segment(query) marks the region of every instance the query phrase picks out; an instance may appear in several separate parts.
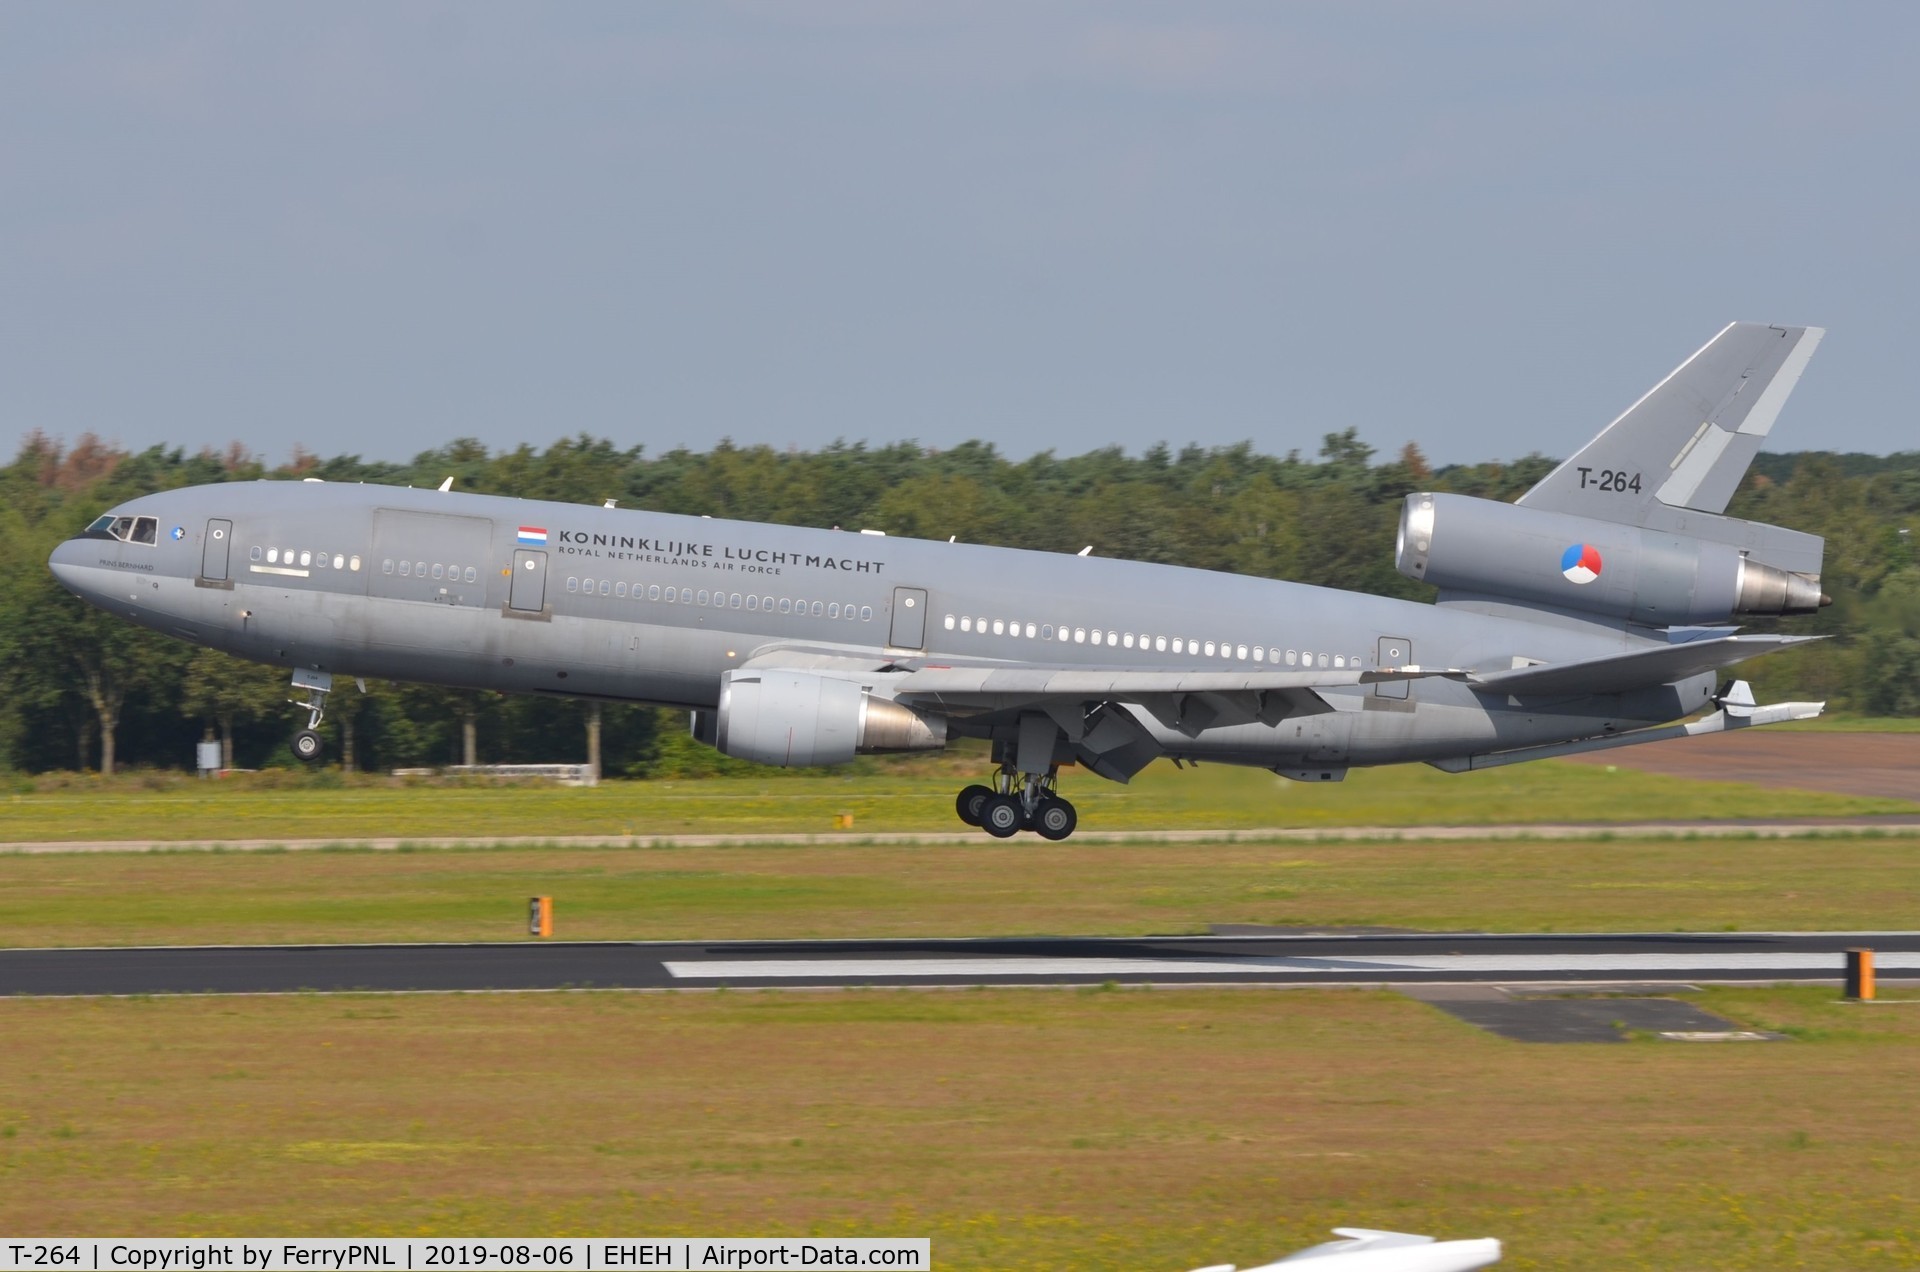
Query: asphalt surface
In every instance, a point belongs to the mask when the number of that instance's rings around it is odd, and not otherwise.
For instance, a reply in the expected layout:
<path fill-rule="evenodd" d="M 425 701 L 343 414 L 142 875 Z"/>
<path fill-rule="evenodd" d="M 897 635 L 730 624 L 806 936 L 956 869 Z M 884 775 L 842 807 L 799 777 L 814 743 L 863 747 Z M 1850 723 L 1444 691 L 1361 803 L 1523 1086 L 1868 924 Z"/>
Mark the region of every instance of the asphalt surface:
<path fill-rule="evenodd" d="M 1887 834 L 1920 831 L 1920 815 L 1893 814 L 1873 817 L 1548 823 L 1457 826 L 1358 826 L 1078 831 L 1071 843 L 1247 843 L 1297 841 L 1463 841 L 1694 837 L 1788 838 L 1816 834 Z M 256 838 L 213 840 L 159 840 L 155 839 L 24 841 L 0 844 L 0 855 L 204 851 L 310 851 L 340 847 L 379 851 L 463 847 L 551 847 L 620 845 L 629 847 L 804 846 L 883 844 L 920 845 L 992 842 L 979 830 L 822 833 L 508 836 L 309 838 Z M 1029 833 L 1015 842 L 1041 842 Z"/>
<path fill-rule="evenodd" d="M 157 947 L 0 950 L 0 996 L 132 995 L 136 994 L 554 990 L 596 988 L 648 989 L 1099 984 L 1485 984 L 1627 982 L 1650 985 L 1728 981 L 1839 981 L 1848 948 L 1873 948 L 1881 978 L 1920 977 L 1920 932 L 1880 933 L 1485 935 L 1479 934 L 1249 935 L 1149 938 L 1049 938 L 688 943 L 569 943 L 530 941 L 517 944 Z"/>

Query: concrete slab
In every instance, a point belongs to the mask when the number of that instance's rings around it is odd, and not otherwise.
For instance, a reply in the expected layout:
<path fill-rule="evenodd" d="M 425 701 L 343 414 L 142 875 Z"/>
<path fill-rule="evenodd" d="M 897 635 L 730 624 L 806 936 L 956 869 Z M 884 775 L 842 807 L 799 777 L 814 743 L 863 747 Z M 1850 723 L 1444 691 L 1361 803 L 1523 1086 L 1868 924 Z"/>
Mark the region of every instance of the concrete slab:
<path fill-rule="evenodd" d="M 1512 998 L 1502 993 L 1497 1001 L 1420 994 L 1420 998 L 1439 1009 L 1497 1035 L 1517 1041 L 1543 1043 L 1624 1042 L 1631 1031 L 1667 1035 L 1693 1035 L 1692 1041 L 1711 1036 L 1724 1041 L 1737 1035 L 1753 1040 L 1754 1034 L 1742 1026 L 1691 1004 L 1665 998 Z"/>

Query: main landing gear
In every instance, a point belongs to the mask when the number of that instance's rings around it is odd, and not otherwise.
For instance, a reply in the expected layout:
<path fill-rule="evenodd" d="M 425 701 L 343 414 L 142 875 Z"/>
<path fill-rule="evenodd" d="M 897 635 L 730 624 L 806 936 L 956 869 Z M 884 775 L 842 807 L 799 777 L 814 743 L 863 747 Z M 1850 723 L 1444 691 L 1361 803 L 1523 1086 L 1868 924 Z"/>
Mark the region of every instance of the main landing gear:
<path fill-rule="evenodd" d="M 305 700 L 289 699 L 292 704 L 309 712 L 308 727 L 295 733 L 289 744 L 295 757 L 305 763 L 312 763 L 320 758 L 324 750 L 324 742 L 317 730 L 324 717 L 325 696 L 332 690 L 333 676 L 328 673 L 297 668 L 293 671 L 292 682 L 294 688 L 307 690 L 308 695 Z"/>
<path fill-rule="evenodd" d="M 1057 793 L 1057 766 L 1051 766 L 1046 774 L 1022 773 L 1015 766 L 1002 765 L 987 785 L 968 785 L 956 798 L 956 813 L 964 823 L 982 828 L 997 838 L 1008 838 L 1024 829 L 1031 829 L 1046 839 L 1058 841 L 1070 837 L 1077 825 L 1077 815 L 1073 805 Z"/>

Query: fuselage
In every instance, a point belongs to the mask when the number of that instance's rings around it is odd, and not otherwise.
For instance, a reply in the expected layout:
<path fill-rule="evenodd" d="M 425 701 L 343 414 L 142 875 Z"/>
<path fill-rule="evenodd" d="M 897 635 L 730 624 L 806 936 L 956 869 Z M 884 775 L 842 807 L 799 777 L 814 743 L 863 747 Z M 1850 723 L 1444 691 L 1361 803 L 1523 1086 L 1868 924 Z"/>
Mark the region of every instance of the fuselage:
<path fill-rule="evenodd" d="M 1150 563 L 440 491 L 307 481 L 222 484 L 143 496 L 113 510 L 113 517 L 154 517 L 151 543 L 97 534 L 63 543 L 51 560 L 60 581 L 83 598 L 158 632 L 258 661 L 343 675 L 698 708 L 714 707 L 722 673 L 775 651 L 857 653 L 924 666 L 952 662 L 1157 670 L 1366 669 L 1412 665 L 1478 669 L 1596 657 L 1651 644 L 1624 624 L 1489 612 Z M 1331 713 L 1182 734 L 1140 715 L 1166 755 L 1270 766 L 1383 764 L 1585 737 L 1685 716 L 1707 702 L 1711 676 L 1626 693 L 1519 703 L 1443 678 L 1325 690 Z"/>

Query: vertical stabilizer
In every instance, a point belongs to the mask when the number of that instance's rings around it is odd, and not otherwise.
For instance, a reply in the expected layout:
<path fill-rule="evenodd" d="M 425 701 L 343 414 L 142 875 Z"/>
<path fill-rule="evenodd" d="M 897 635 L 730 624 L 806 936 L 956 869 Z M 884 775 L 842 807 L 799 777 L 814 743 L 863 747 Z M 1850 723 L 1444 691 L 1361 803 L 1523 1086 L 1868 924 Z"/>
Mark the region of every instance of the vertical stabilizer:
<path fill-rule="evenodd" d="M 1628 525 L 1651 525 L 1669 521 L 1668 508 L 1721 514 L 1759 450 L 1824 333 L 1823 329 L 1736 322 L 1730 325 L 1516 502 L 1545 511 L 1573 513 Z"/>

